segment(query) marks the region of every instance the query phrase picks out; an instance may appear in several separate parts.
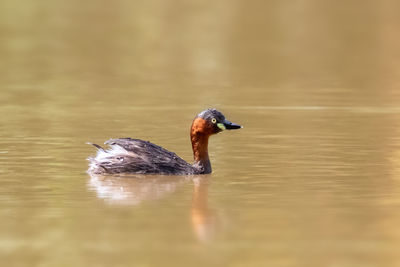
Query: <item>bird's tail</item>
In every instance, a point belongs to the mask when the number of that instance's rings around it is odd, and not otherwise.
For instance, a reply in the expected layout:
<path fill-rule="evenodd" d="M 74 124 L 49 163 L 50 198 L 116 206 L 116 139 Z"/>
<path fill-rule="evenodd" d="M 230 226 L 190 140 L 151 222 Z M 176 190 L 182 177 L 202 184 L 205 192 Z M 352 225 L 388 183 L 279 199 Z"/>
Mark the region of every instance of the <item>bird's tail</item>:
<path fill-rule="evenodd" d="M 95 146 L 97 149 L 101 151 L 106 152 L 105 149 L 100 146 L 100 145 L 88 142 L 86 144 Z"/>
<path fill-rule="evenodd" d="M 95 159 L 100 155 L 105 155 L 103 154 L 108 152 L 103 148 L 100 145 L 88 142 L 87 143 L 87 144 L 92 145 L 98 149 L 97 156 L 89 157 L 86 159 L 90 162 L 89 164 L 89 168 L 87 172 L 90 173 L 102 173 L 107 172 L 107 170 L 103 165 L 102 167 L 101 162 L 99 162 Z"/>

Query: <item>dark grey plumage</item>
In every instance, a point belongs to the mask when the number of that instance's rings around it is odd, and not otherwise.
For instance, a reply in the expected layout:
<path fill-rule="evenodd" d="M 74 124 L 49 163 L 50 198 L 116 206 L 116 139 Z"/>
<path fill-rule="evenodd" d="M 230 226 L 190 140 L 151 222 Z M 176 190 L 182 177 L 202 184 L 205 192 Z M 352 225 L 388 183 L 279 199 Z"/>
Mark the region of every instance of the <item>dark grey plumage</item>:
<path fill-rule="evenodd" d="M 219 111 L 215 109 L 207 109 L 198 114 L 196 117 L 201 118 L 202 118 L 209 121 L 210 120 L 213 118 L 214 118 L 219 122 L 224 122 L 225 120 L 225 116 Z"/>
<path fill-rule="evenodd" d="M 125 138 L 118 139 L 111 139 L 105 142 L 105 144 L 109 145 L 110 149 L 106 150 L 102 148 L 98 150 L 96 157 L 89 158 L 90 164 L 89 172 L 96 173 L 126 173 L 149 174 L 185 175 L 190 174 L 198 174 L 200 171 L 188 163 L 174 153 L 167 150 L 150 142 L 137 139 Z M 95 146 L 99 149 L 100 146 L 93 144 Z"/>

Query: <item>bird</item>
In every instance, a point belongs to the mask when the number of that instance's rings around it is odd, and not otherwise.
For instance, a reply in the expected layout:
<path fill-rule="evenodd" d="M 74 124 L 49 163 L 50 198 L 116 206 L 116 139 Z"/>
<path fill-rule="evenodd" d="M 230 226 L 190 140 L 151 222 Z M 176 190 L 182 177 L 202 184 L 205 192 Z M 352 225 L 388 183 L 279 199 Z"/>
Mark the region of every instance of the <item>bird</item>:
<path fill-rule="evenodd" d="M 148 141 L 138 139 L 126 138 L 111 139 L 103 143 L 109 146 L 108 150 L 94 143 L 87 143 L 97 147 L 97 155 L 88 158 L 89 164 L 88 172 L 94 174 L 148 174 L 171 175 L 187 175 L 208 174 L 212 172 L 211 164 L 208 153 L 208 141 L 210 136 L 226 130 L 231 130 L 243 128 L 242 126 L 228 121 L 222 113 L 213 108 L 200 112 L 194 119 L 191 125 L 190 134 L 194 159 L 193 165 L 187 162 L 174 153 Z"/>

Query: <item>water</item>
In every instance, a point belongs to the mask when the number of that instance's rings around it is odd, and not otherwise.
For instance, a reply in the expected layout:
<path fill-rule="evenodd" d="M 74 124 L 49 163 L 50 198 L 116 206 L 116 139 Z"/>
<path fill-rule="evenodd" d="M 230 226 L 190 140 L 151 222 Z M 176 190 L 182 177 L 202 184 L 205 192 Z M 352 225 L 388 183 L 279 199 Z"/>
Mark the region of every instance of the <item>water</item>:
<path fill-rule="evenodd" d="M 399 5 L 396 1 L 327 1 L 203 1 L 175 2 L 156 1 L 134 2 L 22 1 L 16 2 L 5 0 L 0 5 L 0 266 L 344 266 L 400 266 L 400 222 L 400 94 Z M 190 177 L 105 177 L 88 175 L 86 158 L 95 152 L 86 142 L 102 143 L 109 138 L 129 136 L 149 140 L 175 152 L 190 162 L 192 158 L 188 127 L 195 114 L 208 107 L 217 107 L 232 121 L 245 127 L 240 130 L 221 133 L 211 138 L 209 151 L 214 172 L 210 175 Z"/>

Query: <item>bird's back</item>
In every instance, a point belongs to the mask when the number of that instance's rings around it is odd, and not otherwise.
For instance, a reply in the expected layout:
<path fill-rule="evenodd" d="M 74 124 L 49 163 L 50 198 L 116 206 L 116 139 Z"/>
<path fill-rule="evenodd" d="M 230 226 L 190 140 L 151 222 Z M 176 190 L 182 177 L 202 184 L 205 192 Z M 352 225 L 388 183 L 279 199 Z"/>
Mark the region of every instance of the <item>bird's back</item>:
<path fill-rule="evenodd" d="M 185 175 L 192 174 L 196 174 L 196 169 L 191 165 L 182 159 L 174 153 L 167 150 L 150 142 L 137 139 L 125 138 L 121 138 L 119 139 L 111 139 L 105 142 L 111 148 L 106 150 L 95 144 L 99 151 L 95 157 L 89 158 L 90 164 L 89 172 L 96 173 L 126 173 L 149 174 Z"/>

